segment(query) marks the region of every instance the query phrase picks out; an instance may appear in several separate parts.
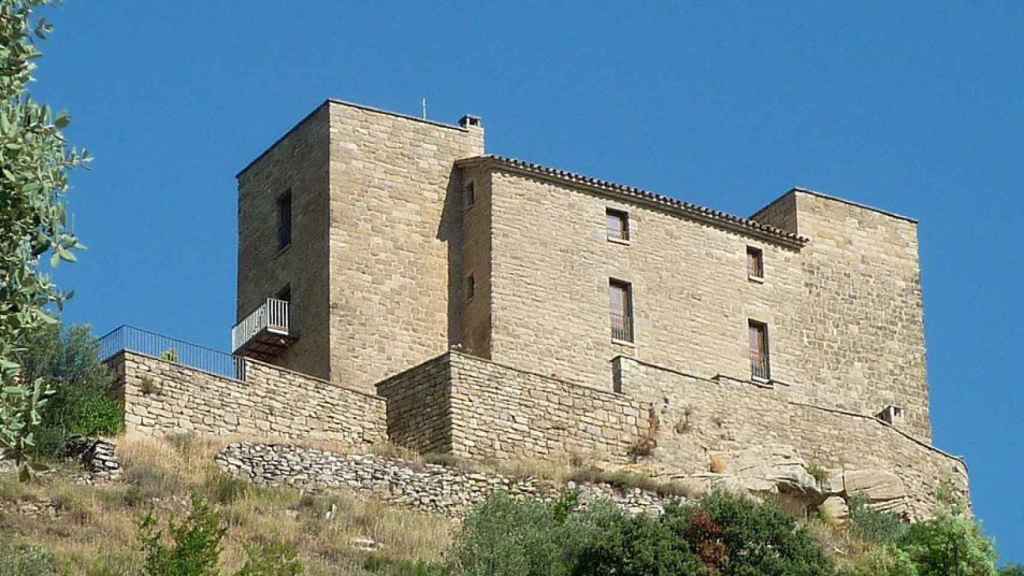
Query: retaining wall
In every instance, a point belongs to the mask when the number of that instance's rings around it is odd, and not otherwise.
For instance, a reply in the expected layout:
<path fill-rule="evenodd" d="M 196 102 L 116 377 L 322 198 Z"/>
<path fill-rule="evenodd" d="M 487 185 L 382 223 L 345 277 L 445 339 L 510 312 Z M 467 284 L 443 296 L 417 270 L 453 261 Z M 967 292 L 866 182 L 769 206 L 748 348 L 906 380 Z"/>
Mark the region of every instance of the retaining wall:
<path fill-rule="evenodd" d="M 365 444 L 387 441 L 385 399 L 257 361 L 246 360 L 246 382 L 211 374 L 179 364 L 124 350 L 107 361 L 123 389 L 127 432 L 153 435 L 186 432 L 209 434 L 333 440 L 351 444 Z"/>
<path fill-rule="evenodd" d="M 618 357 L 613 360 L 618 388 L 627 396 L 650 404 L 656 411 L 658 421 L 657 446 L 651 459 L 660 468 L 686 474 L 708 472 L 711 456 L 719 457 L 751 446 L 790 445 L 808 463 L 831 469 L 856 470 L 883 470 L 897 474 L 911 497 L 910 508 L 921 516 L 928 515 L 933 506 L 936 489 L 948 478 L 965 498 L 968 494 L 967 468 L 962 460 L 939 450 L 895 426 L 874 417 L 810 404 L 801 400 L 808 395 L 799 390 L 800 385 L 765 387 L 726 378 L 706 379 L 624 357 Z"/>

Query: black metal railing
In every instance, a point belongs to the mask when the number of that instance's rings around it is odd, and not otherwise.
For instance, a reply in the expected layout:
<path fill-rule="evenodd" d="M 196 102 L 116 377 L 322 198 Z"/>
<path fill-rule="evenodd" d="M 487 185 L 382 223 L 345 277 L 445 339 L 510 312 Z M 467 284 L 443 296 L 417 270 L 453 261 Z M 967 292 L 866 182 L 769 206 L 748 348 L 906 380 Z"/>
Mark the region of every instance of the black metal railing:
<path fill-rule="evenodd" d="M 752 379 L 766 381 L 770 380 L 770 366 L 768 352 L 757 354 L 752 354 L 751 359 Z"/>
<path fill-rule="evenodd" d="M 102 362 L 123 351 L 133 352 L 177 363 L 213 374 L 243 381 L 245 380 L 245 358 L 130 326 L 124 325 L 111 331 L 100 339 L 99 356 Z"/>
<path fill-rule="evenodd" d="M 611 316 L 611 321 L 612 339 L 620 341 L 629 342 L 633 342 L 633 321 L 632 316 L 628 315 L 618 314 L 612 311 Z"/>

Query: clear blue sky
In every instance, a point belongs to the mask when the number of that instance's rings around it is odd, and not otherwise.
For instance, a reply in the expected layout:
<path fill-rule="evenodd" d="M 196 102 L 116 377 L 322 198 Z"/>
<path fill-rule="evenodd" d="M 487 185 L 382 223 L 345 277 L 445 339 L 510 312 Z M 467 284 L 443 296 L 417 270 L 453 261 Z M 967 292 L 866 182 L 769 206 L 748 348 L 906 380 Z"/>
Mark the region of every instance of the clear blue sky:
<path fill-rule="evenodd" d="M 1024 154 L 1024 3 L 907 2 L 801 3 L 632 3 L 626 8 L 596 3 L 503 3 L 492 8 L 429 2 L 369 6 L 336 2 L 72 2 L 47 12 L 58 27 L 45 49 L 35 95 L 74 116 L 70 137 L 96 154 L 93 170 L 73 175 L 76 230 L 91 249 L 58 277 L 78 294 L 65 312 L 68 321 L 91 323 L 100 334 L 124 322 L 226 350 L 234 311 L 236 264 L 236 172 L 327 96 L 414 114 L 426 95 L 431 119 L 453 122 L 465 112 L 484 117 L 488 150 L 614 180 L 746 216 L 793 185 L 802 185 L 919 218 L 932 408 L 938 446 L 969 459 L 976 509 L 1007 561 L 1024 562 L 1024 501 L 1021 497 L 1024 382 L 1020 374 L 1024 332 L 1017 310 L 1024 280 L 1020 170 Z"/>

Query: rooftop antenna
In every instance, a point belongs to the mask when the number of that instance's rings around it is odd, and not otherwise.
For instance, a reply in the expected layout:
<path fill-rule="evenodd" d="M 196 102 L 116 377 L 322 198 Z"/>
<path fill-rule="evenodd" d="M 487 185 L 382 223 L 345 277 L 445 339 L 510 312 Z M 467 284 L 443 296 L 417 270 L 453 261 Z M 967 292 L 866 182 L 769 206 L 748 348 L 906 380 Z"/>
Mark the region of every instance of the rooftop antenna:
<path fill-rule="evenodd" d="M 421 102 L 422 108 L 422 119 L 426 120 L 427 118 L 427 98 L 423 97 Z"/>

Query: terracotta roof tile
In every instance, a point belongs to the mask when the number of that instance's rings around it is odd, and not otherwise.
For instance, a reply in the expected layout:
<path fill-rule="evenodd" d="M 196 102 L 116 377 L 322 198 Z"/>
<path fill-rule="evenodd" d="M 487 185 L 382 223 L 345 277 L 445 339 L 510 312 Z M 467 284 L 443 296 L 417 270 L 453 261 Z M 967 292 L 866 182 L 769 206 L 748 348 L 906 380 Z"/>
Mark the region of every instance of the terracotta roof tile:
<path fill-rule="evenodd" d="M 462 166 L 492 164 L 510 170 L 554 179 L 571 184 L 579 185 L 620 196 L 628 200 L 645 202 L 658 208 L 732 230 L 798 248 L 810 241 L 805 237 L 770 226 L 756 221 L 687 202 L 631 186 L 616 183 L 572 172 L 498 155 L 484 155 L 458 160 L 455 165 Z"/>

